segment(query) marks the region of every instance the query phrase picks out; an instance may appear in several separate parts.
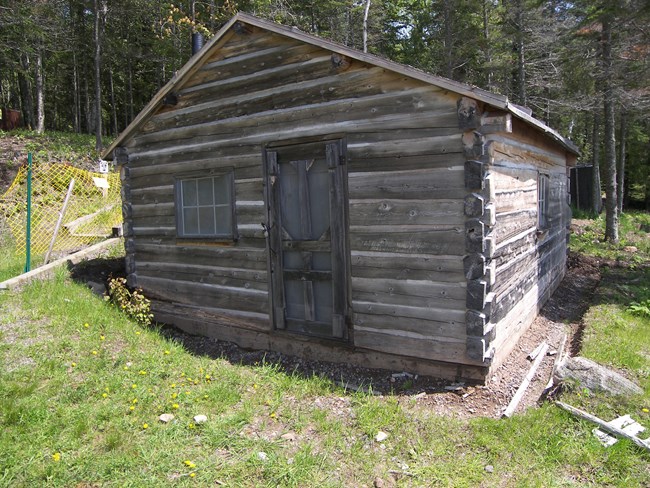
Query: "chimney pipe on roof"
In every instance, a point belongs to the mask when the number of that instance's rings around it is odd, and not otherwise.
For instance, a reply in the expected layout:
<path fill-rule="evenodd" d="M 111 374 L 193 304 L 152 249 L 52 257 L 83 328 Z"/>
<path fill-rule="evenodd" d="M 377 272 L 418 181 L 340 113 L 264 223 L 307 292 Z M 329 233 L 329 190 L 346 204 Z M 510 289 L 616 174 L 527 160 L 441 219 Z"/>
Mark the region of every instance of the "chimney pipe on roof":
<path fill-rule="evenodd" d="M 196 54 L 203 46 L 204 44 L 204 39 L 202 34 L 198 32 L 193 32 L 191 37 L 192 43 L 192 56 Z"/>

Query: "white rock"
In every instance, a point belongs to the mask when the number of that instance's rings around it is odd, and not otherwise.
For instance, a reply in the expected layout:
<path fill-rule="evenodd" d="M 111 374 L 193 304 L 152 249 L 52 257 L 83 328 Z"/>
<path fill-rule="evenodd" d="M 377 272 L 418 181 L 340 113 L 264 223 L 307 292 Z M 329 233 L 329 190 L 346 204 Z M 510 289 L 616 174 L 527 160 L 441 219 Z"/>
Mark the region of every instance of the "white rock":
<path fill-rule="evenodd" d="M 169 413 L 165 413 L 160 415 L 159 420 L 164 423 L 167 423 L 173 420 L 175 417 L 174 415 Z"/>
<path fill-rule="evenodd" d="M 388 438 L 388 434 L 382 431 L 379 431 L 375 437 L 375 440 L 378 442 L 382 442 Z"/>
<path fill-rule="evenodd" d="M 203 415 L 196 415 L 193 419 L 196 424 L 202 424 L 206 422 L 207 422 L 207 416 Z"/>
<path fill-rule="evenodd" d="M 257 455 L 259 460 L 264 461 L 265 461 L 268 459 L 268 455 L 264 452 L 258 452 Z"/>

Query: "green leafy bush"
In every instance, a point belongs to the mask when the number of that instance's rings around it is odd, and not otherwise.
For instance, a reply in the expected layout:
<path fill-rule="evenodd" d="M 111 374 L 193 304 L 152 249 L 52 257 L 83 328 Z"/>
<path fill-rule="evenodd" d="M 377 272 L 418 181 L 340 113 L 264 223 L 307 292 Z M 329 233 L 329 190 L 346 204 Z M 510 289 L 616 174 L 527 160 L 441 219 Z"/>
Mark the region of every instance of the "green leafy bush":
<path fill-rule="evenodd" d="M 641 302 L 632 302 L 628 308 L 627 311 L 633 315 L 650 318 L 650 298 Z"/>
<path fill-rule="evenodd" d="M 117 306 L 138 323 L 144 326 L 150 325 L 153 319 L 153 315 L 150 310 L 150 301 L 142 293 L 140 289 L 129 290 L 125 278 L 118 277 L 110 280 L 108 284 L 108 295 L 106 299 Z"/>

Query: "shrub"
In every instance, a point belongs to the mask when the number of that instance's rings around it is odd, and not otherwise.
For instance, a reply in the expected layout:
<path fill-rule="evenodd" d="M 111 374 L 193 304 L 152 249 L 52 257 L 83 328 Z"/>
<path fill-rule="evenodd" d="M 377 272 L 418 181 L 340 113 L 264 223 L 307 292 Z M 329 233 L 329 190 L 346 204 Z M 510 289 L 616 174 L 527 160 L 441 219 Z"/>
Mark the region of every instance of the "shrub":
<path fill-rule="evenodd" d="M 108 285 L 108 296 L 105 298 L 117 306 L 138 323 L 144 326 L 150 325 L 153 319 L 153 315 L 150 310 L 150 301 L 142 294 L 142 290 L 138 289 L 129 290 L 125 278 L 119 277 L 110 279 Z"/>

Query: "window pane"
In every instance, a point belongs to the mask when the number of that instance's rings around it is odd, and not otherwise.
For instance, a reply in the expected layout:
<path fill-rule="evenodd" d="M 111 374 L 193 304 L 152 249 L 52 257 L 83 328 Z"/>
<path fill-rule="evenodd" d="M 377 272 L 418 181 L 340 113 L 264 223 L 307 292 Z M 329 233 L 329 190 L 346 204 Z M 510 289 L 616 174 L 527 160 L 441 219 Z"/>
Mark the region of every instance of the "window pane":
<path fill-rule="evenodd" d="M 230 204 L 231 200 L 230 191 L 230 179 L 228 174 L 223 176 L 217 177 L 214 178 L 214 192 L 215 204 Z"/>
<path fill-rule="evenodd" d="M 195 235 L 199 233 L 198 220 L 198 213 L 196 208 L 187 208 L 183 210 L 183 235 Z"/>
<path fill-rule="evenodd" d="M 196 180 L 185 180 L 181 182 L 182 186 L 182 207 L 193 206 L 197 205 L 197 199 Z"/>
<path fill-rule="evenodd" d="M 216 217 L 216 234 L 221 235 L 232 235 L 232 211 L 229 205 L 221 206 L 215 207 Z"/>
<path fill-rule="evenodd" d="M 214 205 L 213 191 L 212 178 L 203 178 L 198 180 L 198 197 L 199 205 Z"/>
<path fill-rule="evenodd" d="M 213 235 L 216 233 L 214 215 L 214 207 L 201 207 L 198 209 L 199 221 L 199 229 L 201 235 Z"/>

